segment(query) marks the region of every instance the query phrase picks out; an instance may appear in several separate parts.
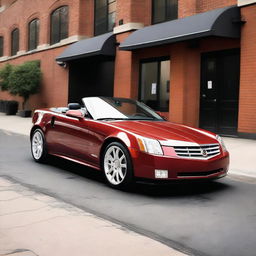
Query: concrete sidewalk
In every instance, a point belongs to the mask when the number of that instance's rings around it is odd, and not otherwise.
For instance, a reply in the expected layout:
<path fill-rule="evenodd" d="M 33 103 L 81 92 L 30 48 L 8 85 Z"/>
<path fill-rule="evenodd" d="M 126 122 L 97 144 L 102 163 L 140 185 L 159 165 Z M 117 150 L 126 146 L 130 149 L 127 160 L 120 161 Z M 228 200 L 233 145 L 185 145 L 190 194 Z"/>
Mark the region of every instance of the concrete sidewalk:
<path fill-rule="evenodd" d="M 38 255 L 43 256 L 80 256 L 84 255 L 99 256 L 107 255 L 108 256 L 143 256 L 141 255 L 154 256 L 158 255 L 165 256 L 184 256 L 186 255 L 174 250 L 167 246 L 156 241 L 128 230 L 120 226 L 94 216 L 68 204 L 51 197 L 36 192 L 12 181 L 0 177 L 0 256 L 34 256 Z"/>
<path fill-rule="evenodd" d="M 227 148 L 230 153 L 230 159 L 231 157 L 230 164 L 229 175 L 234 175 L 248 177 L 252 177 L 256 178 L 256 163 L 254 162 L 256 159 L 256 140 L 252 140 L 246 139 L 225 137 L 224 140 Z M 7 131 L 21 134 L 25 135 L 29 135 L 30 129 L 32 125 L 31 118 L 22 118 L 18 116 L 7 116 L 0 112 L 0 128 Z"/>

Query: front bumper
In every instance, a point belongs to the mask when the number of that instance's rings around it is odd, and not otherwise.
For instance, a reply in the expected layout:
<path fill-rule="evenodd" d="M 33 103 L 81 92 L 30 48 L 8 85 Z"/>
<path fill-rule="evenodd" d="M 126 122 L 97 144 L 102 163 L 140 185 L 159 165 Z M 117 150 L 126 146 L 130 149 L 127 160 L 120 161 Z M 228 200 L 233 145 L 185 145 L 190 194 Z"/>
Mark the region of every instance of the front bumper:
<path fill-rule="evenodd" d="M 152 155 L 142 152 L 138 151 L 132 155 L 134 174 L 135 178 L 141 178 L 159 180 L 190 180 L 215 179 L 220 178 L 226 176 L 228 170 L 229 164 L 229 152 L 222 152 L 219 155 L 207 160 L 193 159 L 178 157 L 160 156 Z M 155 169 L 160 170 L 168 170 L 168 178 L 164 179 L 155 179 Z"/>

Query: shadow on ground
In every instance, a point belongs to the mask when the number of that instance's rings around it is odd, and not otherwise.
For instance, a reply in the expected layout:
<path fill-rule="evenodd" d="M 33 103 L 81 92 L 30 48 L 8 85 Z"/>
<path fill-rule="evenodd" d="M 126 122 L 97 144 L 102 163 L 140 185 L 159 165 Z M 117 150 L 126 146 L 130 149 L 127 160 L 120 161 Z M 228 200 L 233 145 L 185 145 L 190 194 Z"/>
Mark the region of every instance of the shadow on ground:
<path fill-rule="evenodd" d="M 151 184 L 136 182 L 132 187 L 127 190 L 121 192 L 133 194 L 138 194 L 153 197 L 186 197 L 195 195 L 196 196 L 201 195 L 202 199 L 205 198 L 207 201 L 207 194 L 217 193 L 221 192 L 225 190 L 229 190 L 233 188 L 230 184 L 223 183 L 222 180 L 215 180 L 217 181 L 212 181 L 196 182 L 190 181 L 166 184 Z M 103 173 L 97 170 L 60 158 L 54 156 L 50 156 L 47 165 L 55 167 L 59 169 L 64 170 L 68 173 L 66 179 L 84 178 L 91 181 L 96 182 L 103 185 L 107 187 L 105 179 Z"/>

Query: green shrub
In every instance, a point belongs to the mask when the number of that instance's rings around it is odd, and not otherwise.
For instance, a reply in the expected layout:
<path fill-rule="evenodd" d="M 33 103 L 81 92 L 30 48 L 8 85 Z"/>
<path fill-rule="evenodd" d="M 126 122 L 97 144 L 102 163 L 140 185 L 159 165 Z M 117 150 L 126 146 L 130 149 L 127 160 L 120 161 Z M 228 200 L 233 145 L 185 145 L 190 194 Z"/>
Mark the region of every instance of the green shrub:
<path fill-rule="evenodd" d="M 35 94 L 39 91 L 39 88 L 42 74 L 40 69 L 40 65 L 39 61 L 30 61 L 24 63 L 20 65 L 14 66 L 11 71 L 8 81 L 9 81 L 8 88 L 11 94 L 16 95 L 22 96 L 24 100 L 22 104 L 24 110 L 25 104 L 30 96 L 30 95 Z"/>
<path fill-rule="evenodd" d="M 14 67 L 10 64 L 8 63 L 0 69 L 0 86 L 2 91 L 5 91 L 9 89 L 9 78 L 13 68 Z"/>

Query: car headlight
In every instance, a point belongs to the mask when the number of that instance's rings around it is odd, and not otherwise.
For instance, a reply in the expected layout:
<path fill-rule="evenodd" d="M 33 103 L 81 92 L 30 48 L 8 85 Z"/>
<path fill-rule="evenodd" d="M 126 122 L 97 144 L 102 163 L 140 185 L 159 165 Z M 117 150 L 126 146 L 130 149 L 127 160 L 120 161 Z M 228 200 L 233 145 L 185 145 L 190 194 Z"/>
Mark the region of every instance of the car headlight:
<path fill-rule="evenodd" d="M 220 144 L 223 150 L 223 151 L 227 151 L 227 149 L 222 138 L 218 135 L 216 135 L 216 138 Z"/>
<path fill-rule="evenodd" d="M 159 155 L 163 155 L 163 152 L 160 144 L 157 140 L 141 137 L 137 137 L 138 144 L 141 151 L 146 152 L 152 154 Z"/>

